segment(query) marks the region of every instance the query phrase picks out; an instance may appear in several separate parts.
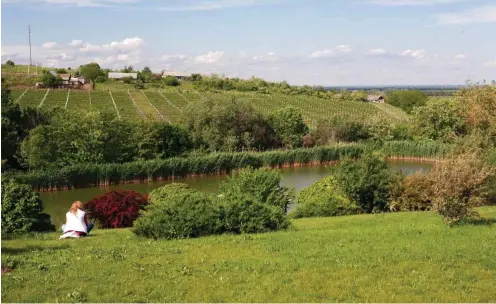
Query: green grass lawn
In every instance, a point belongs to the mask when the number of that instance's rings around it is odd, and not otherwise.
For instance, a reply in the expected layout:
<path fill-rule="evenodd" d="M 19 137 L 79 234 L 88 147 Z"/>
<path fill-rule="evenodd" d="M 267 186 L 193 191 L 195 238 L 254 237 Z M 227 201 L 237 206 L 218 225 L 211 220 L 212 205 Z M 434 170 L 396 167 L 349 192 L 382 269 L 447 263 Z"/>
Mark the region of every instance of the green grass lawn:
<path fill-rule="evenodd" d="M 468 224 L 452 228 L 447 227 L 435 213 L 403 213 L 295 220 L 290 231 L 255 235 L 227 235 L 175 241 L 156 241 L 138 238 L 129 230 L 95 230 L 89 238 L 75 240 L 58 240 L 59 234 L 47 234 L 2 241 L 2 264 L 8 262 L 17 264 L 12 272 L 2 275 L 2 301 L 7 302 L 70 302 L 74 301 L 107 302 L 303 302 L 496 302 L 496 207 L 487 207 L 479 210 L 487 220 L 484 224 Z"/>

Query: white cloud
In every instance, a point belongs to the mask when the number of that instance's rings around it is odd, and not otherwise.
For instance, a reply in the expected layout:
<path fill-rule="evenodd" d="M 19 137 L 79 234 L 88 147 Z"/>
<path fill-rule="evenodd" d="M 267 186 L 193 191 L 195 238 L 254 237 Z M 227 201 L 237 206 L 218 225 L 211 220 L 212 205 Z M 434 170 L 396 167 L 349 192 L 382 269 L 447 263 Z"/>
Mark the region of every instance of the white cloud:
<path fill-rule="evenodd" d="M 212 64 L 216 63 L 220 61 L 224 55 L 224 52 L 222 51 L 217 51 L 213 52 L 209 52 L 206 54 L 200 55 L 195 58 L 195 62 L 198 63 L 203 63 Z"/>
<path fill-rule="evenodd" d="M 371 55 L 383 55 L 387 54 L 386 50 L 385 50 L 381 48 L 375 48 L 377 49 L 373 49 L 369 50 L 368 54 Z"/>
<path fill-rule="evenodd" d="M 79 47 L 83 45 L 83 41 L 81 40 L 73 40 L 67 45 L 74 47 Z"/>
<path fill-rule="evenodd" d="M 127 54 L 119 54 L 117 57 L 117 59 L 121 61 L 125 61 L 129 59 L 129 55 Z"/>
<path fill-rule="evenodd" d="M 102 47 L 98 45 L 86 44 L 79 49 L 80 52 L 88 53 L 95 52 L 100 52 L 102 49 Z"/>
<path fill-rule="evenodd" d="M 72 61 L 75 59 L 72 56 L 65 53 L 60 53 L 56 55 L 51 55 L 46 57 L 46 59 L 60 61 Z"/>
<path fill-rule="evenodd" d="M 310 54 L 310 58 L 316 59 L 321 58 L 333 58 L 337 57 L 342 56 L 351 52 L 352 52 L 352 48 L 348 45 L 339 45 L 331 49 L 325 49 L 316 51 Z"/>
<path fill-rule="evenodd" d="M 458 54 L 453 58 L 456 60 L 463 60 L 467 58 L 468 57 L 464 54 Z"/>
<path fill-rule="evenodd" d="M 136 37 L 132 37 L 134 38 L 127 38 L 121 41 L 116 42 L 112 42 L 109 44 L 103 45 L 103 48 L 105 48 L 117 50 L 122 51 L 134 51 L 140 48 L 144 45 L 144 41 L 142 38 Z"/>
<path fill-rule="evenodd" d="M 496 67 L 496 60 L 492 60 L 494 61 L 487 61 L 484 65 L 487 67 Z"/>
<path fill-rule="evenodd" d="M 174 55 L 165 55 L 161 56 L 160 61 L 166 62 L 171 61 L 182 61 L 188 59 L 188 56 L 183 54 L 178 54 Z"/>
<path fill-rule="evenodd" d="M 413 58 L 416 59 L 421 59 L 425 57 L 426 53 L 426 51 L 424 50 L 412 50 L 408 49 L 410 50 L 406 50 L 400 54 L 400 56 Z"/>
<path fill-rule="evenodd" d="M 51 49 L 57 46 L 57 43 L 55 42 L 47 42 L 43 43 L 42 47 L 47 49 Z"/>
<path fill-rule="evenodd" d="M 483 6 L 469 9 L 461 12 L 441 14 L 436 16 L 438 26 L 439 25 L 454 25 L 458 24 L 481 23 L 496 23 L 496 5 L 490 5 L 488 6 Z"/>

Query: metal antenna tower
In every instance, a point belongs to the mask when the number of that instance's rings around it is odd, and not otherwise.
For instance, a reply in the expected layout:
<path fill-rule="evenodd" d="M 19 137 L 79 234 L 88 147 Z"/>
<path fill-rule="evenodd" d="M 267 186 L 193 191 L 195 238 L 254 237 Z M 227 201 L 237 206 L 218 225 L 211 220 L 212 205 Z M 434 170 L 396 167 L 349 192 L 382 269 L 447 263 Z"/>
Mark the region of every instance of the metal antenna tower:
<path fill-rule="evenodd" d="M 32 58 L 31 43 L 31 32 L 30 25 L 28 25 L 29 41 L 30 58 L 30 63 L 28 69 L 28 73 L 30 72 L 29 70 L 32 65 Z"/>

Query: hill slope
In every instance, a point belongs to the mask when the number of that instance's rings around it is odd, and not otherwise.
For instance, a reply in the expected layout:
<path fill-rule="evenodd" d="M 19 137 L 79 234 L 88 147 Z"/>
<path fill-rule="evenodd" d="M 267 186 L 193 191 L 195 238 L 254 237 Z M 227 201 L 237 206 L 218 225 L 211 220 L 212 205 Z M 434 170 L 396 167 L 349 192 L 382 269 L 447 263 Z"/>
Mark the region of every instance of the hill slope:
<path fill-rule="evenodd" d="M 2 264 L 9 262 L 17 265 L 12 272 L 2 276 L 2 297 L 5 302 L 62 302 L 75 301 L 102 302 L 380 302 L 494 302 L 496 298 L 496 250 L 496 207 L 481 208 L 481 214 L 489 218 L 486 224 L 461 226 L 452 228 L 445 226 L 440 217 L 432 213 L 403 213 L 295 220 L 293 229 L 283 232 L 254 235 L 218 236 L 176 241 L 157 241 L 136 238 L 129 230 L 96 230 L 91 237 L 78 240 L 58 241 L 58 233 L 2 241 Z"/>
<path fill-rule="evenodd" d="M 261 112 L 265 114 L 269 114 L 283 107 L 292 106 L 298 109 L 302 114 L 306 122 L 311 127 L 315 127 L 319 120 L 339 116 L 347 119 L 365 121 L 379 115 L 391 121 L 407 121 L 408 117 L 403 111 L 388 105 L 382 105 L 346 100 L 324 99 L 302 95 L 262 94 L 257 94 L 234 92 L 206 93 L 193 90 L 169 89 L 161 90 L 155 89 L 137 90 L 124 87 L 112 86 L 107 89 L 101 88 L 90 93 L 82 91 L 35 89 L 12 89 L 14 99 L 23 107 L 34 107 L 45 108 L 57 106 L 70 109 L 75 108 L 88 111 L 92 109 L 107 110 L 120 115 L 125 119 L 161 119 L 175 123 L 179 121 L 184 114 L 183 110 L 189 105 L 204 99 L 228 100 L 235 98 L 248 102 Z"/>

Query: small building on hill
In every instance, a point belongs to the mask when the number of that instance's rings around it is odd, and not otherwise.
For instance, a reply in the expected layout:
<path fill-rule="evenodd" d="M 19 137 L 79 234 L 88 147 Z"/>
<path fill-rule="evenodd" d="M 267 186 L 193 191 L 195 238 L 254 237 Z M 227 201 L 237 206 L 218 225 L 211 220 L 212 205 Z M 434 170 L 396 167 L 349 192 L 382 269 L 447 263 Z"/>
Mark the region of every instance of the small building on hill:
<path fill-rule="evenodd" d="M 138 74 L 136 73 L 131 73 L 113 72 L 109 72 L 108 77 L 109 79 L 120 80 L 124 78 L 128 78 L 129 77 L 135 80 L 138 78 Z"/>
<path fill-rule="evenodd" d="M 179 80 L 183 80 L 191 77 L 192 73 L 182 72 L 165 71 L 162 73 L 162 77 L 164 78 L 168 76 L 172 76 Z"/>
<path fill-rule="evenodd" d="M 367 102 L 380 103 L 385 103 L 385 97 L 382 95 L 368 95 L 367 98 Z"/>

